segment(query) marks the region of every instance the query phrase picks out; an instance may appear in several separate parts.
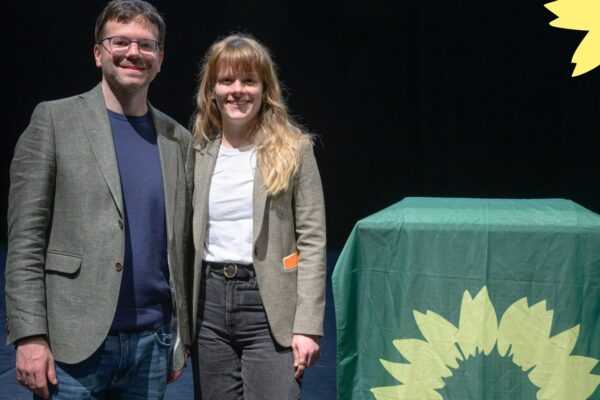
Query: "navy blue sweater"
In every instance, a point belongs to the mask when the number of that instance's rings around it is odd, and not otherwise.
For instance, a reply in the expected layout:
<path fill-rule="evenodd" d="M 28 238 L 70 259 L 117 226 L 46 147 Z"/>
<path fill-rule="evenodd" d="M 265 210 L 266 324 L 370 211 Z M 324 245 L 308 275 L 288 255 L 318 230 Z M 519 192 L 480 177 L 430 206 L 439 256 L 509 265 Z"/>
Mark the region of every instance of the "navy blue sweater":
<path fill-rule="evenodd" d="M 140 117 L 130 117 L 108 110 L 120 175 L 123 199 L 125 230 L 125 254 L 122 279 L 117 309 L 110 331 L 131 332 L 155 328 L 170 321 L 172 306 L 170 295 L 165 214 L 164 192 L 160 158 L 157 142 L 157 136 L 150 114 Z"/>

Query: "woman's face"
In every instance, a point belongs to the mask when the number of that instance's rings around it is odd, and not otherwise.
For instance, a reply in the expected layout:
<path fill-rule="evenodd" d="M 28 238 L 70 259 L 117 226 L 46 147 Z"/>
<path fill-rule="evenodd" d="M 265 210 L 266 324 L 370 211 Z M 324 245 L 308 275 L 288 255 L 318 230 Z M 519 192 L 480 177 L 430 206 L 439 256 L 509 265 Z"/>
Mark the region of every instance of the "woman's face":
<path fill-rule="evenodd" d="M 214 95 L 217 106 L 221 113 L 222 122 L 237 125 L 247 125 L 248 127 L 255 122 L 262 103 L 263 84 L 257 73 L 251 72 L 247 72 L 240 69 L 235 70 L 230 68 L 228 69 L 221 68 L 218 73 L 214 90 Z"/>

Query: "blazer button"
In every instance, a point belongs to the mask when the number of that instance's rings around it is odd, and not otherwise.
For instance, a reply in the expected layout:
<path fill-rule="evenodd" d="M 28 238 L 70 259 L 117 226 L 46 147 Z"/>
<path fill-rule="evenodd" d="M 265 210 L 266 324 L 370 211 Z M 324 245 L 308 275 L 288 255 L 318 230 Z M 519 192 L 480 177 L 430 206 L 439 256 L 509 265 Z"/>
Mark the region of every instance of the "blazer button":
<path fill-rule="evenodd" d="M 119 220 L 118 223 L 120 229 L 123 230 L 124 226 L 124 224 L 122 220 Z"/>
<path fill-rule="evenodd" d="M 118 262 L 115 265 L 115 267 L 116 271 L 121 272 L 123 268 L 122 264 Z"/>

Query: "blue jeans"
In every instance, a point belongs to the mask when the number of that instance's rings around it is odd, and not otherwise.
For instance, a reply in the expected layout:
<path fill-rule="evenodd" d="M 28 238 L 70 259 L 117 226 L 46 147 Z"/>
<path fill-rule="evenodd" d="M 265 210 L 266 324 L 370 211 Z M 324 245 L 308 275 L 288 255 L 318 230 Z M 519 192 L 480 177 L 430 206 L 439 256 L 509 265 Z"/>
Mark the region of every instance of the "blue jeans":
<path fill-rule="evenodd" d="M 166 382 L 170 366 L 172 338 L 170 323 L 154 330 L 132 333 L 121 333 L 109 335 L 99 349 L 87 359 L 77 364 L 55 363 L 58 382 L 57 386 L 51 387 L 51 399 L 55 400 L 96 399 L 111 399 L 134 400 L 163 399 L 166 388 Z"/>
<path fill-rule="evenodd" d="M 256 279 L 252 276 L 248 281 L 227 279 L 223 276 L 205 271 L 202 281 L 199 315 L 199 330 L 192 354 L 194 373 L 195 395 L 197 400 L 292 400 L 300 399 L 300 382 L 294 378 L 293 354 L 292 349 L 279 346 L 272 337 Z"/>

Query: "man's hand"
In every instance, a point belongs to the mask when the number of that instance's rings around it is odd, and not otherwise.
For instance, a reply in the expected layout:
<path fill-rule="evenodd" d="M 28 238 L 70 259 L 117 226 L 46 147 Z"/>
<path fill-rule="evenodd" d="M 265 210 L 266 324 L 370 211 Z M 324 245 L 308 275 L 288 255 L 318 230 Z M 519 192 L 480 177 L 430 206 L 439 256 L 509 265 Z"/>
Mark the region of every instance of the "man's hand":
<path fill-rule="evenodd" d="M 292 347 L 294 355 L 295 378 L 298 379 L 303 373 L 305 369 L 310 367 L 320 359 L 320 337 L 315 335 L 293 334 Z"/>
<path fill-rule="evenodd" d="M 24 386 L 38 396 L 45 398 L 49 398 L 49 393 L 48 382 L 53 385 L 57 384 L 56 372 L 53 357 L 48 344 L 44 338 L 40 337 L 34 337 L 20 340 L 17 345 L 16 354 L 16 372 L 17 380 Z"/>
<path fill-rule="evenodd" d="M 167 380 L 167 384 L 168 384 L 172 383 L 178 379 L 183 375 L 184 369 L 183 367 L 181 370 L 175 370 L 177 371 L 171 370 L 170 369 Z"/>
<path fill-rule="evenodd" d="M 167 384 L 173 383 L 175 381 L 180 378 L 183 374 L 184 370 L 187 366 L 187 361 L 190 356 L 190 350 L 189 346 L 186 345 L 184 348 L 185 362 L 183 368 L 179 370 L 170 370 L 168 376 L 167 380 Z"/>

